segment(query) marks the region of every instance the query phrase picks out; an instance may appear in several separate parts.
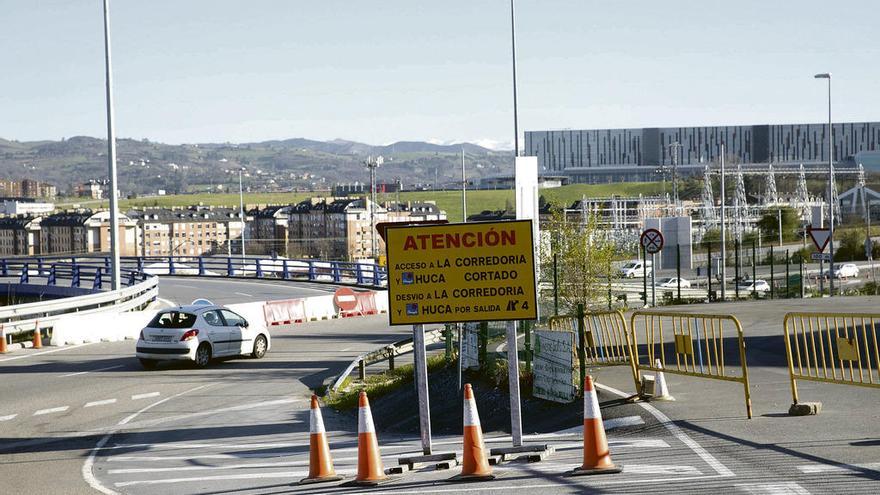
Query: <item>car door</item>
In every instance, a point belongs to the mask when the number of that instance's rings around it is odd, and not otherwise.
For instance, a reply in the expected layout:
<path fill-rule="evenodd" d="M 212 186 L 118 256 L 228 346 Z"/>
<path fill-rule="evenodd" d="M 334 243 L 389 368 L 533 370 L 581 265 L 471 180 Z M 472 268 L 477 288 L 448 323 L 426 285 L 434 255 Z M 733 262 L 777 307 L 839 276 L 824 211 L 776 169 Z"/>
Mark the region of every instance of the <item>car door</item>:
<path fill-rule="evenodd" d="M 253 341 L 251 333 L 247 327 L 247 321 L 239 315 L 227 309 L 219 310 L 224 319 L 228 333 L 229 346 L 228 349 L 231 354 L 236 355 L 246 352 L 243 348 L 243 345 Z"/>
<path fill-rule="evenodd" d="M 214 356 L 221 356 L 230 353 L 229 334 L 229 330 L 222 317 L 219 310 L 211 310 L 203 313 L 203 318 L 206 324 L 207 337 L 211 344 Z"/>

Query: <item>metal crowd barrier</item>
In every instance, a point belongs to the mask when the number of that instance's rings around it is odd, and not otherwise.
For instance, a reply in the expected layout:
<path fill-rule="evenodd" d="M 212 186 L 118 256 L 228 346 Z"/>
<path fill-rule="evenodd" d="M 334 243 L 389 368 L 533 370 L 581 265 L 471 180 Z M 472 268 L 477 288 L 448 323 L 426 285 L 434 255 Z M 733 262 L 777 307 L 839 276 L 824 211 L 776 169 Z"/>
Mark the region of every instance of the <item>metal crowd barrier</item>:
<path fill-rule="evenodd" d="M 638 389 L 638 375 L 633 357 L 633 351 L 625 319 L 623 313 L 618 310 L 583 311 L 580 315 L 565 315 L 550 317 L 547 324 L 551 330 L 562 331 L 571 331 L 577 336 L 578 360 L 583 353 L 583 366 L 608 366 L 623 365 L 631 367 L 635 384 Z"/>
<path fill-rule="evenodd" d="M 741 325 L 737 318 L 731 315 L 702 314 L 651 310 L 640 310 L 632 313 L 630 326 L 631 338 L 634 349 L 634 369 L 637 376 L 643 371 L 663 372 L 695 377 L 737 382 L 743 384 L 747 416 L 752 419 L 752 409 L 744 339 Z M 736 368 L 729 366 L 730 358 L 725 365 L 725 335 L 736 338 L 736 345 L 728 346 L 738 352 L 739 364 Z M 660 368 L 655 365 L 657 359 L 661 364 Z M 737 374 L 735 368 L 742 370 Z M 640 342 L 639 335 L 643 336 Z"/>
<path fill-rule="evenodd" d="M 785 345 L 794 405 L 798 403 L 797 379 L 810 381 L 880 388 L 880 348 L 877 329 L 880 322 L 880 313 L 830 313 L 792 312 L 784 316 Z"/>

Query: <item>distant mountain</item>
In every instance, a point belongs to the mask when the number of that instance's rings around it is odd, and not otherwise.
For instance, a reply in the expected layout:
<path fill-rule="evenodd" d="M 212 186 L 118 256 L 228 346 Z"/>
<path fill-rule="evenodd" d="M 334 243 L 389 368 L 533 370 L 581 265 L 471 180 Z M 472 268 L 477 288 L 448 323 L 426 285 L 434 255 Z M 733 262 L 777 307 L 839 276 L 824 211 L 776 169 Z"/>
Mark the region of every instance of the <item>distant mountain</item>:
<path fill-rule="evenodd" d="M 154 194 L 162 188 L 168 192 L 223 191 L 237 186 L 239 168 L 246 167 L 244 186 L 251 190 L 327 189 L 338 183 L 364 183 L 370 178 L 362 162 L 367 155 L 382 155 L 385 160 L 377 180 L 390 183 L 401 180 L 406 189 L 444 187 L 460 183 L 460 153 L 463 148 L 469 180 L 476 181 L 485 176 L 512 173 L 512 151 L 494 151 L 472 143 L 440 144 L 418 141 L 402 141 L 380 146 L 342 139 L 323 141 L 299 138 L 248 143 L 207 143 L 171 145 L 144 140 L 117 139 L 118 172 L 122 194 Z M 91 179 L 106 179 L 106 140 L 85 136 L 76 136 L 58 141 L 20 142 L 0 139 L 0 178 L 18 179 L 31 178 L 55 184 L 62 191 L 69 191 L 73 185 Z"/>

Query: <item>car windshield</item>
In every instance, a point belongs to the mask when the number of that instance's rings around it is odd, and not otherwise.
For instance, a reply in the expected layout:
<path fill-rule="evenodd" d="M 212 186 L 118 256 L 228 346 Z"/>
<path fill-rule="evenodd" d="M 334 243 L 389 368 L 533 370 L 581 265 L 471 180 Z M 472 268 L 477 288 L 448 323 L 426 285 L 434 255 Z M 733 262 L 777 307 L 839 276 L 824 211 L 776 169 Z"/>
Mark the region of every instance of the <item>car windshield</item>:
<path fill-rule="evenodd" d="M 675 279 L 673 279 L 669 277 L 663 277 L 658 279 L 658 283 L 662 284 L 665 283 L 671 282 Z"/>
<path fill-rule="evenodd" d="M 190 327 L 196 322 L 196 316 L 193 314 L 176 311 L 168 311 L 157 314 L 149 324 L 148 326 L 152 328 L 170 328 L 177 329 Z"/>
<path fill-rule="evenodd" d="M 624 269 L 629 269 L 633 268 L 637 266 L 637 263 L 633 262 L 630 262 L 623 266 Z"/>

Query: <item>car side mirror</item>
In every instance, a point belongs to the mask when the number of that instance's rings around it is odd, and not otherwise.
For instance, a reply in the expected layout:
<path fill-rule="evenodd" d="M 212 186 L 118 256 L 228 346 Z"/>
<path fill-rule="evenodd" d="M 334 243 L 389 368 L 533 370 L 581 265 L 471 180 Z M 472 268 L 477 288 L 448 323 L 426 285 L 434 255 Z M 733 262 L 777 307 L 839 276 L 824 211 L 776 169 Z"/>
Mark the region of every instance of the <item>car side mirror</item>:
<path fill-rule="evenodd" d="M 249 323 L 246 321 L 244 321 L 239 325 L 243 328 L 247 328 L 249 327 Z"/>

